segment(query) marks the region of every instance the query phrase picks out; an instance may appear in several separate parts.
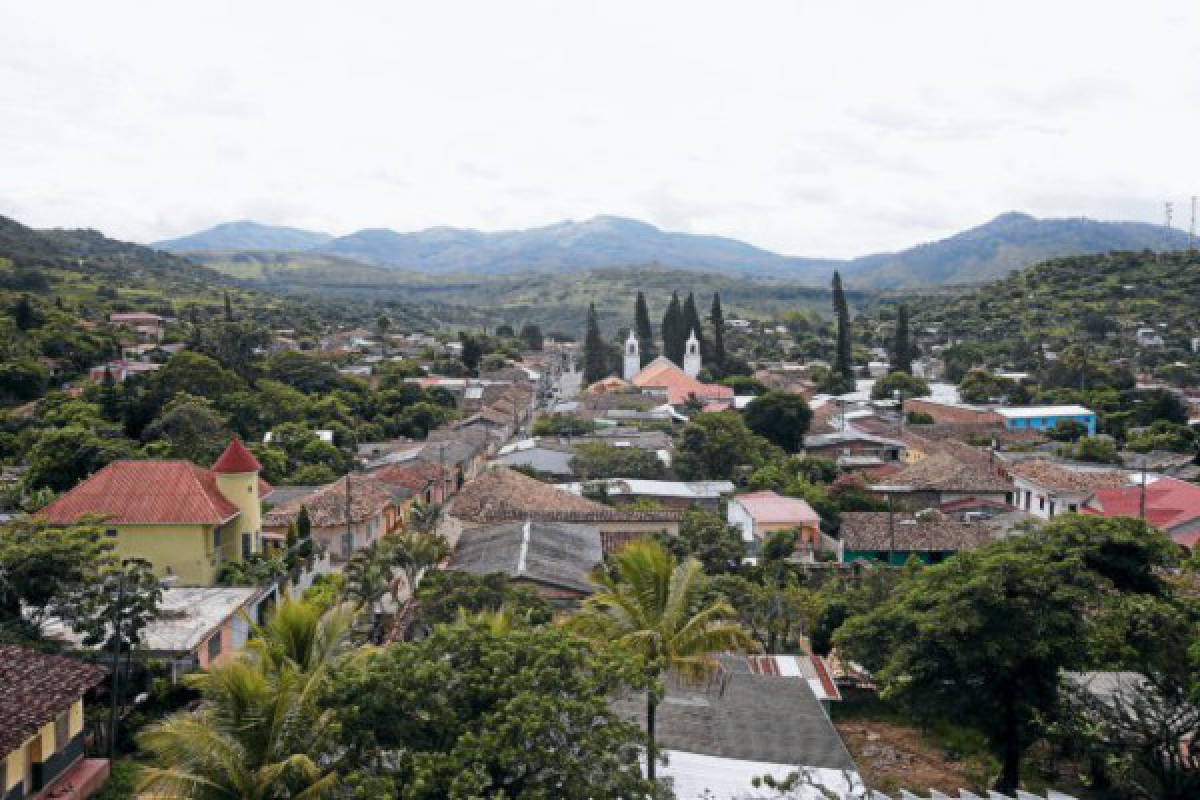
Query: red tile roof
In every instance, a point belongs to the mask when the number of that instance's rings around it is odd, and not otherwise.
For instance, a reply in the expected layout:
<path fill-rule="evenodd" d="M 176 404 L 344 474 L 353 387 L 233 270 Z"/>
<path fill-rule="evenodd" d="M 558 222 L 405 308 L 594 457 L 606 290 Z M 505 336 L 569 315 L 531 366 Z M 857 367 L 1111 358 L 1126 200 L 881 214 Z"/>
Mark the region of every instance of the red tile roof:
<path fill-rule="evenodd" d="M 676 405 L 686 403 L 690 395 L 694 395 L 701 400 L 710 400 L 734 397 L 733 388 L 719 385 L 705 384 L 691 377 L 667 358 L 659 356 L 640 370 L 631 380 L 634 385 L 645 388 L 661 388 L 666 390 L 669 404 Z"/>
<path fill-rule="evenodd" d="M 260 472 L 262 468 L 260 463 L 244 445 L 239 438 L 234 438 L 229 444 L 225 450 L 212 466 L 212 471 L 216 473 L 236 474 L 256 472 Z"/>
<path fill-rule="evenodd" d="M 0 753 L 10 753 L 42 726 L 53 721 L 58 714 L 69 709 L 74 702 L 104 679 L 106 670 L 102 667 L 59 656 L 46 655 L 39 652 L 11 645 L 0 645 L 0 721 Z"/>
<path fill-rule="evenodd" d="M 757 523 L 788 523 L 795 524 L 820 522 L 819 516 L 805 500 L 797 498 L 782 496 L 772 491 L 767 490 L 734 496 L 733 500 L 741 504 Z"/>
<path fill-rule="evenodd" d="M 1170 477 L 1160 477 L 1151 483 L 1147 482 L 1145 504 L 1147 522 L 1169 533 L 1171 529 L 1200 518 L 1200 486 Z M 1139 486 L 1125 486 L 1118 488 L 1105 488 L 1097 489 L 1085 507 L 1084 512 L 1108 517 L 1123 516 L 1136 518 L 1140 516 L 1141 490 Z"/>
<path fill-rule="evenodd" d="M 436 484 L 441 476 L 446 476 L 450 472 L 436 464 L 415 460 L 411 463 L 390 465 L 381 468 L 370 473 L 370 477 L 388 484 L 405 487 L 415 492 L 421 491 L 431 484 Z"/>
<path fill-rule="evenodd" d="M 240 510 L 217 489 L 215 473 L 185 461 L 126 461 L 113 462 L 85 480 L 39 512 L 38 517 L 54 524 L 71 524 L 86 515 L 100 515 L 113 524 L 220 524 L 236 516 Z"/>

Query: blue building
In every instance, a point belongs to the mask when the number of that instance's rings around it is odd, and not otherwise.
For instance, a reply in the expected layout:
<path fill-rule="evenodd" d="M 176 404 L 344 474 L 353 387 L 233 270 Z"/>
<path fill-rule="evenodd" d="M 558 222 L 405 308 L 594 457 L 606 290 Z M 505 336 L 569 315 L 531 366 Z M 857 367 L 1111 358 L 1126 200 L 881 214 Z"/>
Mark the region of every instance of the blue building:
<path fill-rule="evenodd" d="M 998 408 L 994 410 L 1001 418 L 1006 429 L 1013 430 L 1031 430 L 1047 431 L 1052 429 L 1062 422 L 1076 422 L 1086 426 L 1088 436 L 1095 435 L 1097 428 L 1097 415 L 1092 411 L 1080 405 L 1063 405 L 1061 406 L 1037 406 Z"/>

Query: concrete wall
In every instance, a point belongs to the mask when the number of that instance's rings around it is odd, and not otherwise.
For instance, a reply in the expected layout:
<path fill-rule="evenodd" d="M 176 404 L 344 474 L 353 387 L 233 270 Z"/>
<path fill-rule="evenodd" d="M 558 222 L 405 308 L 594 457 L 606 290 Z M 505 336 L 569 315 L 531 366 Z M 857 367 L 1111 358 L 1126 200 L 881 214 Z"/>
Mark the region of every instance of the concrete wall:
<path fill-rule="evenodd" d="M 176 574 L 179 586 L 211 586 L 222 561 L 240 559 L 240 546 L 233 542 L 235 538 L 229 530 L 223 531 L 221 553 L 213 550 L 213 526 L 199 525 L 116 525 L 117 537 L 105 539 L 115 545 L 115 555 L 120 558 L 142 558 L 150 562 L 157 576 Z"/>
<path fill-rule="evenodd" d="M 978 424 L 985 423 L 1003 426 L 1003 420 L 999 415 L 990 410 L 947 405 L 930 401 L 923 398 L 913 398 L 904 400 L 904 408 L 906 412 L 920 412 L 928 414 L 938 423 L 973 423 Z"/>

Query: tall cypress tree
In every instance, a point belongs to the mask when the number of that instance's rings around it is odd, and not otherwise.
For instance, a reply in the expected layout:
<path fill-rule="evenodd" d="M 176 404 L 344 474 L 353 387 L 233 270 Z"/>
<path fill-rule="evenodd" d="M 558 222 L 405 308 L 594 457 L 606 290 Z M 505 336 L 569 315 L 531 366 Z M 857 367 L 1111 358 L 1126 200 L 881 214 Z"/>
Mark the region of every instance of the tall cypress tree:
<path fill-rule="evenodd" d="M 600 380 L 607 376 L 609 362 L 607 350 L 599 328 L 594 303 L 589 305 L 583 358 L 584 362 L 584 379 L 586 383 L 590 384 Z"/>
<path fill-rule="evenodd" d="M 719 294 L 714 292 L 711 310 L 711 319 L 714 335 L 712 353 L 712 360 L 715 367 L 721 369 L 725 366 L 726 356 L 723 334 L 724 328 L 724 319 Z"/>
<path fill-rule="evenodd" d="M 854 377 L 852 359 L 849 312 L 842 285 L 840 275 L 836 270 L 833 275 L 832 286 L 833 309 L 835 313 L 837 325 L 837 337 L 835 371 L 840 374 L 844 381 L 852 382 Z"/>
<path fill-rule="evenodd" d="M 911 374 L 914 354 L 909 327 L 909 318 L 907 306 L 902 304 L 897 309 L 896 328 L 891 357 L 890 370 Z"/>
<path fill-rule="evenodd" d="M 686 340 L 686 335 L 680 333 L 683 326 L 682 311 L 677 293 L 673 292 L 664 316 L 662 326 L 663 350 L 666 357 L 677 365 L 682 366 Z"/>
<path fill-rule="evenodd" d="M 634 331 L 639 343 L 640 362 L 643 367 L 657 356 L 657 352 L 645 297 L 643 292 L 639 290 L 636 297 L 635 308 L 635 322 Z"/>
<path fill-rule="evenodd" d="M 710 362 L 711 355 L 709 351 L 702 324 L 695 302 L 694 294 L 690 291 L 682 307 L 682 315 L 684 322 L 683 339 L 686 347 L 686 341 L 694 331 L 700 347 L 702 362 Z"/>
<path fill-rule="evenodd" d="M 224 294 L 224 307 L 225 319 L 228 323 L 234 321 L 230 295 L 227 291 Z"/>

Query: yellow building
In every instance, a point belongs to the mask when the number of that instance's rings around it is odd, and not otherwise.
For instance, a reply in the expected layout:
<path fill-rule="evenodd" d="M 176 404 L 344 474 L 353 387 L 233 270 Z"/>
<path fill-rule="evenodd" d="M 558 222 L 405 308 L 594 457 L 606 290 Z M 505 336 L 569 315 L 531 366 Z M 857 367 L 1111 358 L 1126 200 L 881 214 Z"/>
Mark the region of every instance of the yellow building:
<path fill-rule="evenodd" d="M 43 795 L 81 800 L 96 791 L 103 783 L 108 773 L 108 761 L 84 758 L 84 718 L 83 695 L 104 680 L 105 669 L 59 656 L 50 656 L 20 647 L 0 645 L 0 775 L 0 796 L 6 800 L 22 800 Z"/>
<path fill-rule="evenodd" d="M 261 500 L 271 489 L 259 476 L 261 466 L 239 439 L 234 439 L 209 470 L 186 461 L 114 461 L 40 511 L 39 519 L 60 525 L 72 524 L 89 515 L 101 518 L 117 557 L 146 559 L 159 577 L 173 577 L 180 586 L 212 586 L 224 563 L 242 560 L 262 550 Z"/>

